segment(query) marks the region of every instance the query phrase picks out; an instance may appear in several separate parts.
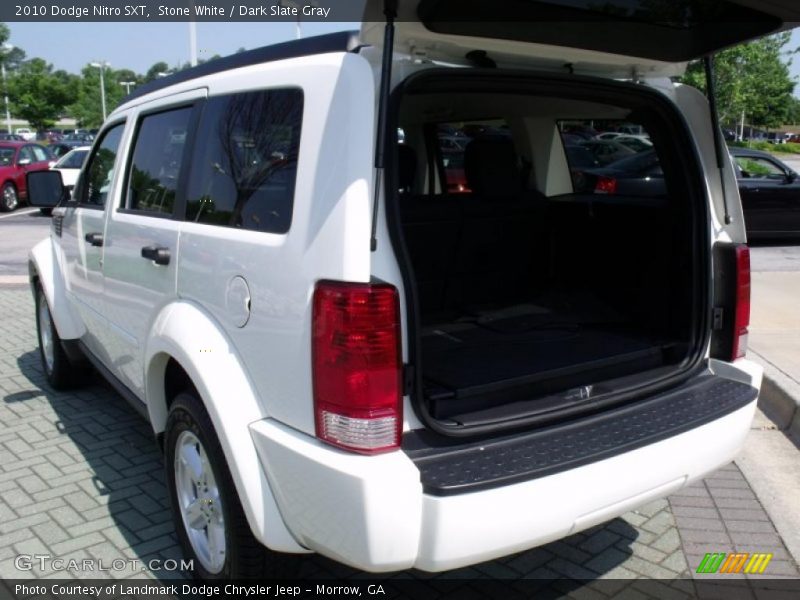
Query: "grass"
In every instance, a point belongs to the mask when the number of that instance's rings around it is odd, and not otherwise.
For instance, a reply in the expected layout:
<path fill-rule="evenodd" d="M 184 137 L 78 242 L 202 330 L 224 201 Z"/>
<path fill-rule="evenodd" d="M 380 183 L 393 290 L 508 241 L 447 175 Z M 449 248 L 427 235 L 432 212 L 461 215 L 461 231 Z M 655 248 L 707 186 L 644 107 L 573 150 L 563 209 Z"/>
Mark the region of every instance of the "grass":
<path fill-rule="evenodd" d="M 741 147 L 754 149 L 768 152 L 776 154 L 800 154 L 800 143 L 795 143 L 775 144 L 763 141 L 759 141 L 757 142 L 729 142 L 728 145 L 734 147 Z"/>

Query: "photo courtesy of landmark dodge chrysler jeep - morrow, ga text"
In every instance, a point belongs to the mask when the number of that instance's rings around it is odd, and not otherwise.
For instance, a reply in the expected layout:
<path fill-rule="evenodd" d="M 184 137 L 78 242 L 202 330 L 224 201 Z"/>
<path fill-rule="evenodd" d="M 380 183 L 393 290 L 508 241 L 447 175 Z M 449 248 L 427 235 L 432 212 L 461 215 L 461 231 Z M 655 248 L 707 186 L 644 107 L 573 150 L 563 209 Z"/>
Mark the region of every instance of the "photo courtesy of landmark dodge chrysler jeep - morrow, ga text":
<path fill-rule="evenodd" d="M 82 365 L 90 364 L 147 417 L 163 450 L 177 533 L 200 578 L 225 578 L 273 573 L 285 554 L 318 553 L 366 571 L 447 570 L 531 548 L 593 526 L 679 489 L 731 460 L 742 445 L 755 410 L 762 371 L 745 358 L 750 292 L 749 256 L 734 172 L 715 123 L 714 95 L 671 82 L 686 62 L 800 20 L 795 3 L 715 0 L 712 12 L 650 13 L 647 2 L 605 3 L 626 8 L 608 16 L 590 2 L 462 3 L 452 0 L 369 2 L 361 31 L 299 40 L 222 58 L 139 87 L 107 118 L 71 194 L 64 193 L 58 171 L 29 174 L 31 204 L 54 208 L 51 235 L 31 250 L 30 267 L 42 360 L 49 382 L 56 388 L 79 384 Z M 635 125 L 658 158 L 660 185 L 629 186 L 618 169 L 583 169 L 565 131 Z M 595 19 L 589 29 L 580 21 L 583 10 Z"/>

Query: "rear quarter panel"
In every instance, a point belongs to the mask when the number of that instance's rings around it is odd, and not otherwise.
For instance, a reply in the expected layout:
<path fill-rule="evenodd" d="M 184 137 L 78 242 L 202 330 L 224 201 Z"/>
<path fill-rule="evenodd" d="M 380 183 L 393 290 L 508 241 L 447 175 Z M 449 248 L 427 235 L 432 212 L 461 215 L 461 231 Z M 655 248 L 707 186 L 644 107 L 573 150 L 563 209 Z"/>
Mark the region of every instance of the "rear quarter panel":
<path fill-rule="evenodd" d="M 240 358 L 265 415 L 312 435 L 314 431 L 310 345 L 311 335 L 311 299 L 316 281 L 323 279 L 370 281 L 370 198 L 374 121 L 374 78 L 367 61 L 356 54 L 335 53 L 300 58 L 223 73 L 208 81 L 209 97 L 254 89 L 302 88 L 305 97 L 292 222 L 287 234 L 277 234 L 184 222 L 179 240 L 178 293 L 181 299 L 194 303 L 216 323 L 230 340 L 231 348 Z M 242 328 L 236 324 L 241 308 L 232 306 L 228 287 L 237 276 L 245 279 L 250 291 L 250 317 Z"/>

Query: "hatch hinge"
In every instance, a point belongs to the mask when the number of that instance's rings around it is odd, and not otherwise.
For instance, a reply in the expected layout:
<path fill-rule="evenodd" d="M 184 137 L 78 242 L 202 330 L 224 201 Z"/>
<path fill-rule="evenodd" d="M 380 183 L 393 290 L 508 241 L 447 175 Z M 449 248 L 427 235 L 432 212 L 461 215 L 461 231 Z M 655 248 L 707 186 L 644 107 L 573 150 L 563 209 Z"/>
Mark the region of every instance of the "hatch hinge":
<path fill-rule="evenodd" d="M 427 49 L 419 47 L 414 45 L 410 45 L 409 53 L 411 57 L 412 62 L 419 64 L 431 62 L 430 58 L 429 58 Z"/>
<path fill-rule="evenodd" d="M 712 313 L 712 329 L 715 331 L 722 330 L 724 322 L 724 309 L 721 307 L 714 307 Z"/>

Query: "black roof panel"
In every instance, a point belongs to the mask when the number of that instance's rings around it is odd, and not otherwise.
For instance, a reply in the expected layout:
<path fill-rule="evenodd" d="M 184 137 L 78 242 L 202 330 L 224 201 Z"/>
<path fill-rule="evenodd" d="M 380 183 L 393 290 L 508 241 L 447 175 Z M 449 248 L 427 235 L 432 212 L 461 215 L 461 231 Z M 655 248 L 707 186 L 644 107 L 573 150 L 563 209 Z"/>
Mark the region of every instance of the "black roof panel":
<path fill-rule="evenodd" d="M 325 53 L 355 51 L 358 47 L 358 31 L 343 31 L 330 34 L 300 39 L 254 49 L 216 59 L 150 82 L 137 87 L 134 91 L 123 99 L 122 104 L 156 91 L 177 84 L 227 70 L 286 59 Z"/>

